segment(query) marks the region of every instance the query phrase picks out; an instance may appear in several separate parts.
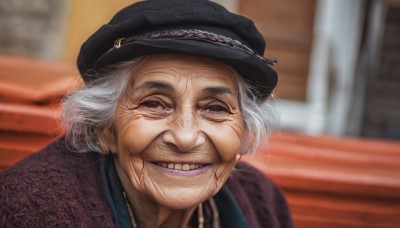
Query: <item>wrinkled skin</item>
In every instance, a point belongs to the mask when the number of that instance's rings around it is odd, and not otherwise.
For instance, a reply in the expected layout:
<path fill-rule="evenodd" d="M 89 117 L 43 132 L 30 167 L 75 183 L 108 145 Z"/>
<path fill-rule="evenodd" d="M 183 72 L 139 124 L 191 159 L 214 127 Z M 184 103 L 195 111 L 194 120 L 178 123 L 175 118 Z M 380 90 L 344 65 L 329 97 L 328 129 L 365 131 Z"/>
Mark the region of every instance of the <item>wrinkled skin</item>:
<path fill-rule="evenodd" d="M 150 227 L 185 227 L 192 213 L 198 204 L 206 200 L 218 192 L 232 171 L 239 151 L 244 128 L 238 100 L 238 88 L 236 76 L 232 70 L 223 64 L 210 60 L 182 55 L 158 55 L 149 57 L 143 62 L 135 73 L 132 85 L 128 90 L 118 106 L 112 129 L 106 138 L 107 143 L 113 152 L 117 154 L 116 166 L 123 185 L 133 206 L 140 225 Z M 202 165 L 200 168 L 189 171 L 168 169 L 161 163 L 188 164 Z"/>

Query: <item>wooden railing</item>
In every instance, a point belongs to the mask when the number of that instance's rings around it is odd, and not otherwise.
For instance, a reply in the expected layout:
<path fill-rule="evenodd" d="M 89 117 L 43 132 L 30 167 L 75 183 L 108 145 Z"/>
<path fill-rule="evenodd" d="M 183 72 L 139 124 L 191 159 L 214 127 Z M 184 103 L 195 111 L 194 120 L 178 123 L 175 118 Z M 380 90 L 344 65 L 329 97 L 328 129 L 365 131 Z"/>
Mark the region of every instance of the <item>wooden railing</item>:
<path fill-rule="evenodd" d="M 399 227 L 400 221 L 400 143 L 395 142 L 349 138 L 337 138 L 325 136 L 309 136 L 301 134 L 287 133 L 279 133 L 272 136 L 268 150 L 245 159 L 274 180 L 285 192 L 292 210 L 294 218 L 298 227 Z"/>
<path fill-rule="evenodd" d="M 400 143 L 380 140 L 349 138 L 337 138 L 325 136 L 310 136 L 285 132 L 272 134 L 268 150 L 242 158 L 267 175 L 283 189 L 287 197 L 297 227 L 400 227 Z M 13 93 L 7 93 L 0 89 L 0 172 L 18 161 L 40 149 L 63 133 L 60 128 L 59 99 L 68 91 L 80 85 L 71 68 L 53 63 L 40 61 L 6 57 L 0 57 L 0 87 L 14 88 Z M 54 79 L 50 88 L 57 88 L 50 93 L 45 85 L 49 79 L 43 80 L 31 88 L 29 82 L 19 86 L 17 81 L 11 82 L 9 75 L 31 77 L 31 67 L 35 67 L 36 77 L 49 74 L 61 75 L 59 79 Z M 39 90 L 35 96 L 28 95 L 39 85 Z M 12 63 L 17 68 L 12 68 L 8 63 Z"/>
<path fill-rule="evenodd" d="M 59 136 L 63 132 L 60 128 L 60 99 L 68 92 L 80 86 L 81 82 L 74 67 L 70 65 L 55 62 L 8 56 L 0 56 L 0 172 L 28 155 L 37 151 Z"/>

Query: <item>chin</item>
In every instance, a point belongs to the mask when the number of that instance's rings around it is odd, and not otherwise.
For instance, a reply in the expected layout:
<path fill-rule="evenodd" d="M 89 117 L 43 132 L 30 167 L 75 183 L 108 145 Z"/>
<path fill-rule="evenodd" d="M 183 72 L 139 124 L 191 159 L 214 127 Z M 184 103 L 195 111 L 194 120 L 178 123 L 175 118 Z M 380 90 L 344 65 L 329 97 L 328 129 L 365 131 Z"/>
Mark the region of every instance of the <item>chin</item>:
<path fill-rule="evenodd" d="M 220 166 L 216 164 L 206 166 L 193 170 L 186 171 L 178 170 L 173 170 L 151 163 L 146 163 L 143 173 L 144 173 L 143 179 L 140 189 L 141 192 L 158 205 L 172 209 L 187 209 L 195 207 L 200 203 L 205 201 L 217 193 L 220 189 L 228 176 L 223 175 L 222 174 L 218 180 L 215 179 L 217 169 Z"/>
<path fill-rule="evenodd" d="M 214 195 L 218 192 L 219 188 L 214 190 L 210 189 L 209 190 L 199 189 L 193 189 L 183 188 L 181 189 L 175 189 L 159 198 L 155 199 L 159 205 L 172 209 L 178 209 L 176 210 L 184 209 L 188 209 L 197 207 L 200 203 L 205 201 Z"/>

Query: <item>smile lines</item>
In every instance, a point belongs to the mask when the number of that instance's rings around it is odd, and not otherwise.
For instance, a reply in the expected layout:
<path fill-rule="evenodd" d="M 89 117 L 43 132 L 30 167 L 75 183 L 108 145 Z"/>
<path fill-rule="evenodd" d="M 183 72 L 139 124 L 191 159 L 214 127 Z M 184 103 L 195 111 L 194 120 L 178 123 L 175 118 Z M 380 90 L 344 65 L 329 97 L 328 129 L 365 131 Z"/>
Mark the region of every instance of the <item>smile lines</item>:
<path fill-rule="evenodd" d="M 157 165 L 170 169 L 185 171 L 193 170 L 196 169 L 204 167 L 202 166 L 204 165 L 189 164 L 185 164 L 167 163 L 157 163 Z"/>

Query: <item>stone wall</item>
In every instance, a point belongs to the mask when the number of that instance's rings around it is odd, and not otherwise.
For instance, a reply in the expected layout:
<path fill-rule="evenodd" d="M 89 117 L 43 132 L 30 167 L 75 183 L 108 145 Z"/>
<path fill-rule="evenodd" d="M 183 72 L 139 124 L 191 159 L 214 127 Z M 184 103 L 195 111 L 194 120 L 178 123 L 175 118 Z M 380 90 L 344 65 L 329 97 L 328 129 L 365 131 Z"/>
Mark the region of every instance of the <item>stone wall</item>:
<path fill-rule="evenodd" d="M 0 54 L 24 55 L 29 56 L 51 58 L 59 58 L 62 50 L 63 36 L 66 30 L 65 19 L 68 9 L 68 0 L 0 0 Z"/>

